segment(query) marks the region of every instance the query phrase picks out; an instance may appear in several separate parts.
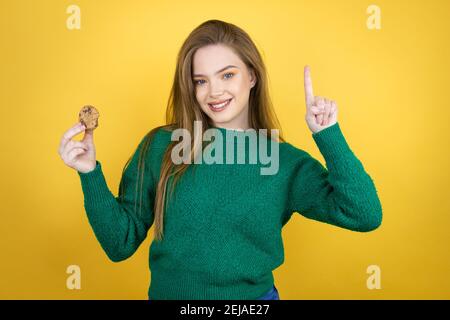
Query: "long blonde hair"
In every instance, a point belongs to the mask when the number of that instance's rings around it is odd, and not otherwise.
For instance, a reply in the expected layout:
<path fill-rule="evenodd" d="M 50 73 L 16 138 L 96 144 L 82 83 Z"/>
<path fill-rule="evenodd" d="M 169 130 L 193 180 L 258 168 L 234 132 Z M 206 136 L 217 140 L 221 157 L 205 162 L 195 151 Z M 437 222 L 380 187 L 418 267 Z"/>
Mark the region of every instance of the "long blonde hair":
<path fill-rule="evenodd" d="M 166 125 L 157 127 L 149 131 L 144 138 L 141 150 L 139 155 L 136 188 L 136 199 L 138 185 L 140 181 L 140 197 L 139 214 L 141 209 L 142 199 L 142 186 L 144 178 L 145 156 L 155 133 L 160 129 L 168 131 L 180 128 L 187 129 L 191 134 L 191 144 L 192 148 L 190 153 L 191 161 L 204 147 L 202 140 L 203 132 L 212 126 L 207 116 L 201 109 L 195 97 L 195 87 L 192 75 L 193 61 L 193 56 L 198 49 L 205 46 L 220 44 L 225 45 L 238 55 L 248 68 L 254 71 L 257 80 L 249 95 L 249 121 L 250 127 L 256 130 L 261 129 L 267 129 L 267 137 L 272 138 L 271 129 L 278 129 L 277 141 L 284 141 L 279 123 L 273 108 L 268 89 L 268 80 L 265 66 L 262 58 L 254 43 L 245 31 L 233 24 L 218 20 L 208 20 L 201 24 L 192 31 L 184 42 L 178 54 L 174 79 L 167 105 L 166 114 Z M 163 156 L 159 180 L 157 186 L 153 210 L 155 230 L 153 239 L 160 241 L 163 237 L 163 221 L 167 186 L 169 178 L 173 176 L 174 180 L 171 186 L 171 195 L 177 181 L 189 165 L 184 163 L 177 165 L 172 162 L 171 153 L 174 146 L 181 142 L 171 141 L 168 146 Z M 194 120 L 200 120 L 206 127 L 202 126 L 201 134 L 193 136 Z M 131 156 L 123 168 L 124 173 L 132 157 Z M 135 198 L 135 213 L 137 203 Z"/>

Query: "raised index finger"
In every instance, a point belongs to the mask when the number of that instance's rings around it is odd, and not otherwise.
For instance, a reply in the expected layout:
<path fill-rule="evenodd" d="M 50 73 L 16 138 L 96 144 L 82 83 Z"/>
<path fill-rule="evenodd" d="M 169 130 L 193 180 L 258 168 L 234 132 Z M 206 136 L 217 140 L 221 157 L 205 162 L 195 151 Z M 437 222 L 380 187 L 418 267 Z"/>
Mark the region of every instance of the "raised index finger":
<path fill-rule="evenodd" d="M 71 139 L 73 137 L 79 133 L 85 130 L 84 126 L 80 126 L 81 123 L 79 122 L 65 132 L 61 140 L 59 148 L 59 152 L 61 153 L 65 146 Z"/>
<path fill-rule="evenodd" d="M 309 66 L 305 66 L 304 71 L 304 78 L 305 96 L 306 104 L 308 107 L 312 105 L 314 101 L 314 97 L 312 83 L 311 77 L 310 68 Z"/>

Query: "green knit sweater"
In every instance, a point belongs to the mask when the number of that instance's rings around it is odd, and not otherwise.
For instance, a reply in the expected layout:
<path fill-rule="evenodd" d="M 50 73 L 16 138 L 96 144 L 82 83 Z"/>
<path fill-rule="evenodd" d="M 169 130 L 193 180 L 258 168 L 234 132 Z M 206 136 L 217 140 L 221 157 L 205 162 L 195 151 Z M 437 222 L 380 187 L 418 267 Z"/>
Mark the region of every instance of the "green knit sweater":
<path fill-rule="evenodd" d="M 261 163 L 229 164 L 192 164 L 177 183 L 174 193 L 167 203 L 164 218 L 164 237 L 162 241 L 153 241 L 150 247 L 149 261 L 151 272 L 151 281 L 148 294 L 151 299 L 256 299 L 264 295 L 274 284 L 273 270 L 284 262 L 284 253 L 281 230 L 295 211 L 305 217 L 354 231 L 367 232 L 376 229 L 382 222 L 382 209 L 374 183 L 348 145 L 337 123 L 312 135 L 325 160 L 327 169 L 308 153 L 288 143 L 279 143 L 279 168 L 277 174 L 265 175 L 260 174 Z M 111 260 L 117 262 L 127 259 L 136 251 L 145 238 L 154 221 L 153 206 L 163 153 L 171 139 L 171 132 L 158 129 L 146 155 L 141 213 L 135 213 L 135 203 L 138 160 L 138 154 L 144 140 L 142 139 L 122 177 L 119 188 L 123 187 L 123 197 L 115 197 L 108 188 L 99 160 L 94 171 L 79 174 L 84 195 L 84 205 L 89 222 L 101 246 Z M 225 135 L 231 131 L 242 135 L 244 131 L 219 128 Z"/>

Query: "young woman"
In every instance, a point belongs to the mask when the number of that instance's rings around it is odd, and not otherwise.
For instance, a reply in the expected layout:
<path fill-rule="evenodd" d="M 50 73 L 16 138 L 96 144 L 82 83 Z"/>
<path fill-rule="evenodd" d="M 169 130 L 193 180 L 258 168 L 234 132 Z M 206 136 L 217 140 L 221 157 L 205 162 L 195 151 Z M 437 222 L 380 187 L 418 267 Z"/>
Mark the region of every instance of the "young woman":
<path fill-rule="evenodd" d="M 354 231 L 366 232 L 376 229 L 382 222 L 382 209 L 374 183 L 348 145 L 337 122 L 338 109 L 334 101 L 314 95 L 309 67 L 305 67 L 306 122 L 327 164 L 328 169 L 306 152 L 288 143 L 278 134 L 279 126 L 270 101 L 265 66 L 259 52 L 247 33 L 235 25 L 217 20 L 209 20 L 198 26 L 184 42 L 178 55 L 174 80 L 167 108 L 167 125 L 151 129 L 141 141 L 123 169 L 118 198 L 114 197 L 108 188 L 100 163 L 96 158 L 92 130 L 87 130 L 80 124 L 69 129 L 61 139 L 59 152 L 66 165 L 76 170 L 79 174 L 84 195 L 84 204 L 89 221 L 99 242 L 109 258 L 115 262 L 125 260 L 136 252 L 153 224 L 155 234 L 150 250 L 151 282 L 148 293 L 150 299 L 279 299 L 272 271 L 284 262 L 284 254 L 281 230 L 295 211 L 305 217 Z M 246 162 L 255 155 L 262 155 L 269 149 L 275 155 L 276 169 L 268 174 L 261 173 L 266 161 Z M 207 151 L 218 161 L 205 163 L 194 161 Z M 264 132 L 256 136 L 257 144 L 237 143 L 248 139 L 248 132 Z M 83 141 L 72 141 L 72 137 L 85 130 Z M 245 163 L 220 160 L 236 160 L 244 152 Z M 176 137 L 180 131 L 185 134 L 181 142 Z M 215 131 L 213 139 L 205 133 Z M 183 161 L 178 161 L 182 150 Z M 196 123 L 202 124 L 199 131 Z"/>

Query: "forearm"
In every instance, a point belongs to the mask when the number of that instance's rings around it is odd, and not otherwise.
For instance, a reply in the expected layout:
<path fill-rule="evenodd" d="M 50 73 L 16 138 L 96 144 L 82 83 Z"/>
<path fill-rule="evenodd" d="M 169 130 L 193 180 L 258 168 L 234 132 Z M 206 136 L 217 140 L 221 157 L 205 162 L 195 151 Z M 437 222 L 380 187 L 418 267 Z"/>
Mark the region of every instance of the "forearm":
<path fill-rule="evenodd" d="M 84 205 L 89 222 L 97 238 L 108 257 L 113 261 L 118 262 L 126 259 L 135 252 L 146 235 L 151 223 L 150 218 L 144 219 L 139 216 L 139 203 L 137 204 L 136 213 L 133 204 L 128 198 L 126 203 L 112 194 L 108 187 L 99 162 L 96 167 L 93 171 L 86 174 L 80 174 L 81 183 L 84 195 Z M 141 214 L 147 212 L 147 215 L 149 209 L 146 204 L 145 208 L 141 208 Z"/>
<path fill-rule="evenodd" d="M 312 135 L 315 141 L 325 159 L 328 170 L 327 180 L 331 186 L 329 194 L 326 190 L 322 196 L 327 197 L 331 207 L 326 214 L 333 224 L 338 224 L 351 229 L 359 231 L 369 231 L 375 229 L 380 225 L 382 218 L 382 209 L 373 180 L 365 170 L 361 162 L 351 150 L 341 132 L 337 122 L 335 125 Z"/>

